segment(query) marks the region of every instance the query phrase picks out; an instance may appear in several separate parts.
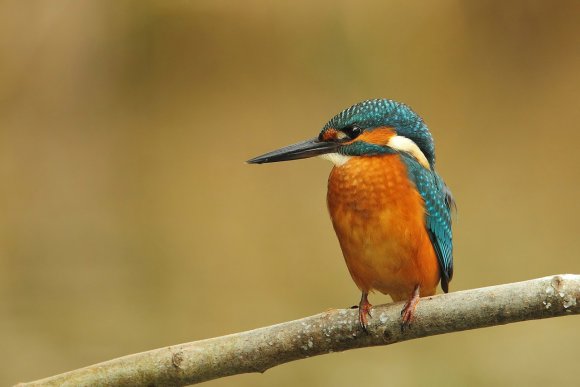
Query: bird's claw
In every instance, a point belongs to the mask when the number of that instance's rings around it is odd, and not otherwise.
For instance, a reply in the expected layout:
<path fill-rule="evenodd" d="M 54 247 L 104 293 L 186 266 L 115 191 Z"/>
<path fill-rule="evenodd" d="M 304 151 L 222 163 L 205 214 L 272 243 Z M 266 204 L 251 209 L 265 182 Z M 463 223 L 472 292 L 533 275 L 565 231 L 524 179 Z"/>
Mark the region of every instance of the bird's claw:
<path fill-rule="evenodd" d="M 363 293 L 361 300 L 358 307 L 359 309 L 359 322 L 361 327 L 365 333 L 369 333 L 368 327 L 369 325 L 368 320 L 368 316 L 372 318 L 371 313 L 372 305 L 368 301 L 367 294 Z"/>
<path fill-rule="evenodd" d="M 410 329 L 415 316 L 415 311 L 418 303 L 420 299 L 419 286 L 417 286 L 414 291 L 411 297 L 405 304 L 405 305 L 401 311 L 402 322 L 401 325 L 401 332 L 403 333 L 406 329 Z"/>
<path fill-rule="evenodd" d="M 361 326 L 361 327 L 365 333 L 369 333 L 368 327 L 369 325 L 368 321 L 368 317 L 372 317 L 371 313 L 372 305 L 368 304 L 364 306 L 359 308 L 359 322 Z"/>
<path fill-rule="evenodd" d="M 404 332 L 407 328 L 411 329 L 411 323 L 413 322 L 414 318 L 414 311 L 416 306 L 416 302 L 414 306 L 409 302 L 407 302 L 404 307 L 401 311 L 402 322 L 401 323 L 401 332 Z"/>

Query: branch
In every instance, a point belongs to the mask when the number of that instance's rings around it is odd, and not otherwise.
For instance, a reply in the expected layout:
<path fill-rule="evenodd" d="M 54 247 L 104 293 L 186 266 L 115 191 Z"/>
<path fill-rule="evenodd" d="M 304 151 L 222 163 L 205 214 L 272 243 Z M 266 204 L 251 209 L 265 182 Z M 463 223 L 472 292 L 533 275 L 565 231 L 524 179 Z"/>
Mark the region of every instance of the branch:
<path fill-rule="evenodd" d="M 162 348 L 126 356 L 33 382 L 19 384 L 19 386 L 50 385 L 177 385 L 193 384 L 231 375 L 264 371 L 277 365 L 304 358 L 358 348 L 385 345 L 428 336 L 499 325 L 529 320 L 580 314 L 580 279 L 580 275 L 567 274 L 423 298 L 418 305 L 414 322 L 411 328 L 401 332 L 400 325 L 400 312 L 402 304 L 381 305 L 373 308 L 369 334 L 364 334 L 358 326 L 358 310 L 346 309 L 333 310 L 309 317 L 240 333 Z"/>

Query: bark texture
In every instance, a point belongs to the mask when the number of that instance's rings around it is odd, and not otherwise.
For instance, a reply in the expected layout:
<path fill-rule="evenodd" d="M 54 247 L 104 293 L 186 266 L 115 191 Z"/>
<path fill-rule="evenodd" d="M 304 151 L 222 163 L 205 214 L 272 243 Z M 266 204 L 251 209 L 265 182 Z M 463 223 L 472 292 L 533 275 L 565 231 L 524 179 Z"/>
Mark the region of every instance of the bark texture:
<path fill-rule="evenodd" d="M 402 303 L 374 306 L 369 323 L 369 334 L 364 333 L 359 326 L 357 309 L 332 310 L 302 319 L 230 335 L 166 347 L 126 356 L 29 383 L 22 383 L 18 386 L 76 386 L 89 385 L 112 386 L 156 386 L 169 385 L 176 386 L 193 384 L 231 375 L 264 371 L 277 365 L 304 358 L 358 348 L 391 344 L 428 336 L 531 320 L 580 314 L 580 275 L 565 274 L 546 277 L 527 281 L 488 287 L 422 298 L 416 310 L 416 317 L 411 328 L 402 332 L 400 324 Z"/>

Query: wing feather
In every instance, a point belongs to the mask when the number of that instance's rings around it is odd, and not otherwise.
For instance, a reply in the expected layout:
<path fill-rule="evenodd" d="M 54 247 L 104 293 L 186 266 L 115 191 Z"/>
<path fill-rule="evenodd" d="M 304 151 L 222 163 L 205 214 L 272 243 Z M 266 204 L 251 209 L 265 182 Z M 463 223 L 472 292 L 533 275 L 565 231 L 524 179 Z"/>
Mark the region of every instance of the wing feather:
<path fill-rule="evenodd" d="M 448 285 L 453 276 L 453 254 L 451 210 L 455 207 L 455 203 L 452 194 L 442 179 L 435 171 L 429 170 L 421 166 L 415 159 L 408 155 L 402 154 L 402 158 L 407 166 L 410 179 L 414 182 L 417 189 L 424 201 L 425 209 L 425 225 L 437 256 L 441 272 L 441 286 L 444 292 L 448 292 Z"/>

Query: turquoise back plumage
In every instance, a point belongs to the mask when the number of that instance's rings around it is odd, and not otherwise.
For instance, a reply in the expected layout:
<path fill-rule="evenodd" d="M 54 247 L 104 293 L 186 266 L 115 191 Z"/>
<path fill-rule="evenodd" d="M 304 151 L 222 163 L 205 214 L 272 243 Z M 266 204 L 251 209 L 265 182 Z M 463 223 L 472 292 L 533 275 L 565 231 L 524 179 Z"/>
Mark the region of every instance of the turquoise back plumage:
<path fill-rule="evenodd" d="M 426 169 L 419 164 L 413 157 L 405 154 L 400 154 L 407 167 L 409 177 L 414 183 L 418 191 L 423 198 L 426 212 L 425 217 L 425 224 L 439 262 L 441 273 L 441 286 L 444 292 L 448 292 L 448 285 L 453 276 L 453 250 L 451 220 L 451 212 L 454 205 L 454 201 L 450 191 L 445 184 L 440 176 L 434 171 Z"/>

